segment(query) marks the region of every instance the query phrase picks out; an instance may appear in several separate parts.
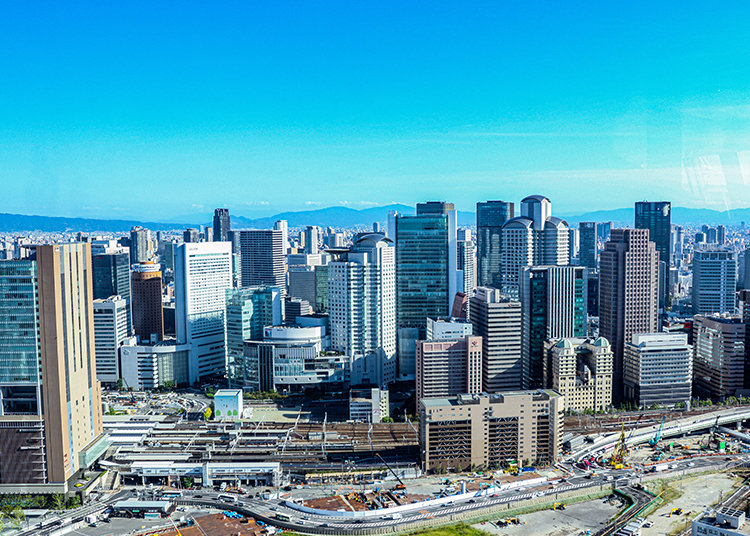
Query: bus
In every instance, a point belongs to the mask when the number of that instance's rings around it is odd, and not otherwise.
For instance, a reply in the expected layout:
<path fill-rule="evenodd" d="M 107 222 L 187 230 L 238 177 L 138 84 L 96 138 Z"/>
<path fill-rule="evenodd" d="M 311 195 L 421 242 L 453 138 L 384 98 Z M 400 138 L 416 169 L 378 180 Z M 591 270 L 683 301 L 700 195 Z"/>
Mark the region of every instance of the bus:
<path fill-rule="evenodd" d="M 178 491 L 163 491 L 161 495 L 162 498 L 181 498 L 182 496 L 182 492 Z"/>
<path fill-rule="evenodd" d="M 291 522 L 291 518 L 289 515 L 282 513 L 277 513 L 275 516 L 278 520 L 286 522 Z"/>
<path fill-rule="evenodd" d="M 221 501 L 233 503 L 237 502 L 237 497 L 230 495 L 223 494 L 218 496 L 218 499 Z"/>

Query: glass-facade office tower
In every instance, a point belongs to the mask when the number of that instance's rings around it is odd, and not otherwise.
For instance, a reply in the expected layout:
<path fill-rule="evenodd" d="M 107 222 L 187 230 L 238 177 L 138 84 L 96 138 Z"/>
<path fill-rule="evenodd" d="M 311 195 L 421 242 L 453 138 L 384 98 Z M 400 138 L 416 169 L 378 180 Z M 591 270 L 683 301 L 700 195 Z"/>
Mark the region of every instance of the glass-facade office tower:
<path fill-rule="evenodd" d="M 501 260 L 502 238 L 502 228 L 505 223 L 514 217 L 514 203 L 501 201 L 488 201 L 477 203 L 477 285 L 501 288 Z"/>
<path fill-rule="evenodd" d="M 591 270 L 598 270 L 597 222 L 579 222 L 579 265 L 583 266 Z"/>
<path fill-rule="evenodd" d="M 231 222 L 229 212 L 229 210 L 225 208 L 218 208 L 214 210 L 213 223 L 213 241 L 222 242 L 229 241 L 229 233 L 231 229 Z"/>
<path fill-rule="evenodd" d="M 205 242 L 184 244 L 177 247 L 175 257 L 175 312 L 177 341 L 190 344 L 189 373 L 190 383 L 192 384 L 207 376 L 226 374 L 226 291 L 232 288 L 232 261 L 231 242 Z"/>
<path fill-rule="evenodd" d="M 529 388 L 549 388 L 551 385 L 544 385 L 545 371 L 545 342 L 549 339 L 585 337 L 587 332 L 587 287 L 586 268 L 578 266 L 536 266 L 523 268 L 520 284 L 520 300 L 522 305 L 523 325 L 523 360 L 529 372 Z M 551 377 L 548 370 L 547 377 Z"/>
<path fill-rule="evenodd" d="M 643 201 L 635 203 L 635 229 L 649 229 L 650 240 L 654 243 L 659 254 L 659 261 L 665 264 L 659 267 L 659 281 L 661 282 L 659 296 L 659 306 L 664 307 L 667 302 L 669 290 L 666 281 L 666 275 L 671 265 L 671 203 L 667 201 L 654 202 Z"/>
<path fill-rule="evenodd" d="M 284 271 L 285 258 L 282 230 L 239 230 L 233 232 L 238 244 L 241 260 L 241 287 L 264 285 L 280 287 L 286 294 L 285 269 Z"/>
<path fill-rule="evenodd" d="M 334 254 L 334 260 L 328 264 L 328 282 L 329 316 L 332 349 L 343 353 L 351 358 L 351 384 L 384 386 L 396 380 L 396 338 L 395 249 L 391 240 L 381 233 L 363 233 L 354 237 L 354 245 L 347 251 Z"/>
<path fill-rule="evenodd" d="M 701 244 L 694 250 L 693 265 L 692 296 L 693 314 L 707 315 L 714 313 L 735 313 L 735 293 L 737 285 L 737 259 L 734 251 L 723 246 L 711 244 Z"/>
<path fill-rule="evenodd" d="M 456 212 L 453 204 L 441 202 L 418 203 L 416 216 L 409 216 L 398 214 L 394 220 L 396 248 L 396 302 L 398 337 L 398 376 L 405 378 L 414 378 L 416 370 L 416 341 L 424 338 L 427 317 L 439 317 L 448 315 L 456 292 L 457 239 Z"/>
<path fill-rule="evenodd" d="M 630 343 L 634 333 L 653 333 L 658 331 L 658 254 L 654 243 L 649 240 L 649 231 L 645 229 L 613 229 L 610 238 L 600 256 L 599 299 L 600 335 L 611 341 L 614 357 L 613 386 L 613 401 L 618 402 L 623 400 L 623 358 L 625 344 Z"/>
<path fill-rule="evenodd" d="M 92 263 L 93 299 L 106 299 L 112 296 L 119 296 L 127 302 L 127 324 L 128 334 L 132 333 L 131 292 L 130 257 L 128 251 L 124 249 L 117 252 L 105 253 L 97 253 L 93 245 Z"/>
<path fill-rule="evenodd" d="M 73 243 L 36 247 L 33 260 L 0 261 L 0 484 L 53 484 L 49 491 L 66 492 L 71 478 L 77 471 L 89 467 L 108 446 L 102 435 L 100 386 L 96 378 L 90 243 Z"/>
<path fill-rule="evenodd" d="M 244 340 L 250 340 L 259 341 L 263 340 L 263 327 L 282 324 L 284 316 L 284 302 L 280 288 L 259 286 L 255 287 L 234 288 L 226 290 L 226 335 L 228 366 L 228 377 L 234 387 L 259 384 L 259 372 L 257 359 L 247 359 L 244 355 Z"/>

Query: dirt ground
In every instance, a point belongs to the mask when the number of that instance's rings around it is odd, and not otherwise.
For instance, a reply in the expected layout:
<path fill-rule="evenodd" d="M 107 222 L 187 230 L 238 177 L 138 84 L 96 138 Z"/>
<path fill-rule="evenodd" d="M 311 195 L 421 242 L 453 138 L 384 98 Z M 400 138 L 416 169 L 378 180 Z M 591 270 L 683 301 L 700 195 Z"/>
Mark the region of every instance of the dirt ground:
<path fill-rule="evenodd" d="M 598 499 L 591 501 L 569 505 L 564 511 L 559 510 L 555 511 L 550 509 L 519 516 L 519 520 L 525 524 L 497 528 L 489 522 L 475 524 L 473 527 L 491 534 L 495 534 L 503 536 L 573 536 L 586 533 L 587 529 L 594 533 L 608 522 L 623 506 L 621 501 L 615 500 Z"/>
<path fill-rule="evenodd" d="M 731 477 L 723 473 L 714 473 L 703 476 L 691 477 L 681 480 L 673 480 L 668 483 L 670 488 L 681 495 L 660 506 L 657 510 L 647 517 L 648 521 L 654 522 L 651 528 L 642 528 L 642 536 L 663 536 L 679 529 L 689 527 L 690 521 L 705 509 L 731 493 L 734 486 L 739 483 L 739 479 Z M 662 489 L 655 482 L 646 487 L 651 491 L 658 494 Z M 684 513 L 680 515 L 668 516 L 672 508 L 682 508 Z M 672 494 L 667 491 L 665 495 Z"/>

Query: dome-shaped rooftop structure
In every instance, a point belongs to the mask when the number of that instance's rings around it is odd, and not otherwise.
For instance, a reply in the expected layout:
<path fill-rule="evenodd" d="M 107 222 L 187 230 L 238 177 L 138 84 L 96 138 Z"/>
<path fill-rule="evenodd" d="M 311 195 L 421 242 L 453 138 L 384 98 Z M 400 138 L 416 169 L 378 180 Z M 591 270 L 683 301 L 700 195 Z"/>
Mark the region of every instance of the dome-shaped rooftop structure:
<path fill-rule="evenodd" d="M 593 346 L 604 347 L 610 347 L 610 343 L 609 342 L 606 338 L 602 337 L 599 337 L 594 340 L 593 345 Z"/>

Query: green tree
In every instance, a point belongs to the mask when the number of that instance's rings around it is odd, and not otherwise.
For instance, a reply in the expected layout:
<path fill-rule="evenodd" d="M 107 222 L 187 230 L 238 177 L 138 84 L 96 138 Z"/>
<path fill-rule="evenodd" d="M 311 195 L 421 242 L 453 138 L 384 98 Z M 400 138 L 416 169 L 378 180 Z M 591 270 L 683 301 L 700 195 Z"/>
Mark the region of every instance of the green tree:
<path fill-rule="evenodd" d="M 65 499 L 62 494 L 56 493 L 51 496 L 50 504 L 50 508 L 56 510 L 60 510 L 64 509 L 65 505 Z"/>
<path fill-rule="evenodd" d="M 120 392 L 121 391 L 124 389 L 124 382 L 122 378 L 119 378 L 117 381 L 117 388 Z"/>
<path fill-rule="evenodd" d="M 81 499 L 79 495 L 72 495 L 68 500 L 66 506 L 68 508 L 76 508 L 81 506 Z"/>
<path fill-rule="evenodd" d="M 188 488 L 192 487 L 193 483 L 193 478 L 191 477 L 183 477 L 182 480 L 182 484 L 184 488 Z"/>
<path fill-rule="evenodd" d="M 394 419 L 391 417 L 383 417 L 381 421 L 384 423 L 394 423 Z"/>
<path fill-rule="evenodd" d="M 204 418 L 206 421 L 210 420 L 212 415 L 212 411 L 210 407 L 207 407 L 204 413 Z"/>

